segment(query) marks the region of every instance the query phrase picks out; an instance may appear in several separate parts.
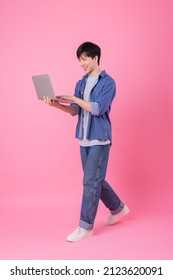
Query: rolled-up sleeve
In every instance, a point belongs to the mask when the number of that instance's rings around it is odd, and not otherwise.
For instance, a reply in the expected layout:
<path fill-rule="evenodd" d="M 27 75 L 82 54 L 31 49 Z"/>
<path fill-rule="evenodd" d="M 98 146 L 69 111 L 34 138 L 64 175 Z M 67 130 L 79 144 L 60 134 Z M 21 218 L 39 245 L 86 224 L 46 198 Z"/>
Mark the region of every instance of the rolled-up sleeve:
<path fill-rule="evenodd" d="M 72 103 L 71 106 L 75 109 L 75 113 L 70 115 L 73 115 L 71 116 L 79 115 L 80 108 L 78 104 L 74 103 Z"/>
<path fill-rule="evenodd" d="M 94 115 L 99 116 L 104 114 L 105 112 L 110 110 L 111 104 L 115 96 L 116 92 L 116 88 L 115 83 L 113 79 L 108 79 L 104 86 L 99 88 L 96 87 L 95 90 L 95 100 L 91 100 L 91 114 Z"/>
<path fill-rule="evenodd" d="M 75 91 L 74 96 L 79 97 L 77 98 L 81 98 L 80 95 L 80 88 L 82 80 L 81 80 L 79 81 L 78 81 L 75 87 Z M 75 103 L 71 103 L 71 106 L 75 109 L 75 113 L 70 115 L 74 116 L 81 114 L 80 113 L 81 108 L 80 107 L 79 105 Z"/>

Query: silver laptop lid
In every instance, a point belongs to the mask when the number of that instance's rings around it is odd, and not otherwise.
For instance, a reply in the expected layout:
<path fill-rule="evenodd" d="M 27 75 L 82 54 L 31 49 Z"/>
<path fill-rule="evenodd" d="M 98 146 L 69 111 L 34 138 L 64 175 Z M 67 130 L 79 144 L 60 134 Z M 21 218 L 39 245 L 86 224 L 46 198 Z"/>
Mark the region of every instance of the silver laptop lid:
<path fill-rule="evenodd" d="M 37 95 L 38 99 L 43 100 L 43 97 L 46 96 L 54 100 L 56 98 L 51 82 L 50 78 L 48 74 L 44 74 L 40 75 L 36 75 L 32 76 L 32 78 Z"/>

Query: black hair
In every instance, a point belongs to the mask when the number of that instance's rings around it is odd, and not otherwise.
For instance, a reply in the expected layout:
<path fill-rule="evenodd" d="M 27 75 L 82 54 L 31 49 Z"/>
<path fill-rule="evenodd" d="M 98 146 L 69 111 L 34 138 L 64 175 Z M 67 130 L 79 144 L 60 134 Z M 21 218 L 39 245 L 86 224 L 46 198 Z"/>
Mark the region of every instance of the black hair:
<path fill-rule="evenodd" d="M 100 62 L 101 52 L 101 50 L 99 46 L 91 42 L 85 42 L 79 46 L 76 53 L 78 59 L 80 58 L 82 54 L 85 54 L 86 56 L 94 58 L 96 55 L 98 58 L 98 66 Z"/>

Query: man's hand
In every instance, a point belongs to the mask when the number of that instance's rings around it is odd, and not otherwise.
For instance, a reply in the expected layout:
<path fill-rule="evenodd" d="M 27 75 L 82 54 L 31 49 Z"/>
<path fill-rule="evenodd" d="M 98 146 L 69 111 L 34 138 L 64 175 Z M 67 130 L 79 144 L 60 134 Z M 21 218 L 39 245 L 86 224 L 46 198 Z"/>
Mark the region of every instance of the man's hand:
<path fill-rule="evenodd" d="M 79 105 L 80 107 L 89 112 L 91 112 L 91 103 L 75 96 L 65 95 L 61 95 L 63 96 L 58 96 L 58 99 L 61 100 L 66 100 L 72 103 L 75 103 Z"/>
<path fill-rule="evenodd" d="M 51 106 L 57 107 L 58 103 L 59 104 L 58 100 L 53 100 L 46 96 L 44 96 L 43 99 L 43 101 L 47 104 Z"/>
<path fill-rule="evenodd" d="M 60 95 L 62 96 L 58 96 L 56 97 L 60 100 L 66 100 L 72 102 L 74 102 L 75 98 L 74 96 L 66 95 Z"/>
<path fill-rule="evenodd" d="M 48 104 L 48 105 L 59 109 L 67 113 L 74 115 L 76 114 L 76 110 L 73 106 L 61 104 L 62 103 L 58 102 L 58 99 L 54 100 L 53 100 L 48 97 L 44 96 L 43 101 L 44 103 Z"/>

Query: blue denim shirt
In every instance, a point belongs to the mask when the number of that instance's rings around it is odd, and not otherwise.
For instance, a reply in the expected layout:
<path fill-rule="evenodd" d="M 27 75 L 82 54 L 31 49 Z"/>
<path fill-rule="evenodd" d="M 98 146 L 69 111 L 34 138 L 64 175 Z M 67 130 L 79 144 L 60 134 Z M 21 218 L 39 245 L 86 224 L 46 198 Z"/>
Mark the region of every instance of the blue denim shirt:
<path fill-rule="evenodd" d="M 109 113 L 111 109 L 111 105 L 116 93 L 116 85 L 114 80 L 103 70 L 99 75 L 98 81 L 92 90 L 90 94 L 91 110 L 89 117 L 87 132 L 87 140 L 108 140 L 112 141 L 111 120 L 110 122 Z M 73 115 L 78 115 L 78 120 L 75 137 L 79 139 L 83 139 L 83 128 L 82 124 L 83 118 L 83 109 L 75 103 L 70 104 L 76 109 L 76 113 Z M 79 98 L 83 99 L 83 95 L 88 75 L 85 75 L 82 79 L 77 82 L 75 89 L 75 96 Z"/>

